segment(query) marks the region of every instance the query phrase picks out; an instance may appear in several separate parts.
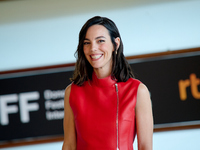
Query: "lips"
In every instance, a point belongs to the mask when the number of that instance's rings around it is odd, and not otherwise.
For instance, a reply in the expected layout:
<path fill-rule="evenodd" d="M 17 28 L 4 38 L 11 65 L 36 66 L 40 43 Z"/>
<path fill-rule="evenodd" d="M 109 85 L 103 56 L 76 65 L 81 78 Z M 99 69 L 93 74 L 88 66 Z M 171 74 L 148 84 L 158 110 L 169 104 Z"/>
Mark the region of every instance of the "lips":
<path fill-rule="evenodd" d="M 91 58 L 95 60 L 96 60 L 102 57 L 103 54 L 97 54 L 95 55 L 90 55 Z"/>

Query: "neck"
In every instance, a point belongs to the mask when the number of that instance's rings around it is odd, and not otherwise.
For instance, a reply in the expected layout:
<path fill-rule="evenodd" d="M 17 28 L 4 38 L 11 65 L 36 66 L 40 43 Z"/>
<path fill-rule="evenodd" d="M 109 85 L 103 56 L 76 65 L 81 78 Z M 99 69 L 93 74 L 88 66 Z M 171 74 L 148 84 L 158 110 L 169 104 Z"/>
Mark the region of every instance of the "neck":
<path fill-rule="evenodd" d="M 94 71 L 96 75 L 99 79 L 107 77 L 111 75 L 111 70 L 106 70 L 102 68 L 96 68 L 98 69 L 94 69 Z"/>

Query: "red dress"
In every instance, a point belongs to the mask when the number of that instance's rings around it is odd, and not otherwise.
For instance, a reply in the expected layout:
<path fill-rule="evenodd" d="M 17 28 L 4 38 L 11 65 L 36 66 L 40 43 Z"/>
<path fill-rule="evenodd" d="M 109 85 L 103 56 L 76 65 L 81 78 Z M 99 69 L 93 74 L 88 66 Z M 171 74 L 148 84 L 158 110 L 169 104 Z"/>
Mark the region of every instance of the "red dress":
<path fill-rule="evenodd" d="M 133 142 L 136 134 L 135 117 L 135 108 L 137 96 L 137 91 L 140 81 L 132 78 L 125 82 L 118 82 L 118 83 L 114 80 L 112 80 L 110 76 L 102 79 L 98 79 L 96 75 L 93 73 L 92 81 L 88 82 L 87 80 L 82 86 L 78 86 L 72 83 L 70 96 L 69 101 L 74 114 L 77 140 L 77 150 L 117 150 L 115 149 L 124 150 L 133 150 Z"/>

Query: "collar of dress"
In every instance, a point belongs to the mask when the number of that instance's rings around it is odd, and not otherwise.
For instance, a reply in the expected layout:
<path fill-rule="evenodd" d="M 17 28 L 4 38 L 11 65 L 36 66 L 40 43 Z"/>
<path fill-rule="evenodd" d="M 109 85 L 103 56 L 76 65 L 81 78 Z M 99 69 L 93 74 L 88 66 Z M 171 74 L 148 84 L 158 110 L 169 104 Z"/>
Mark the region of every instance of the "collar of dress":
<path fill-rule="evenodd" d="M 92 81 L 93 79 L 92 84 L 95 84 L 96 86 L 105 87 L 109 87 L 114 86 L 117 82 L 117 81 L 112 79 L 111 76 L 111 75 L 107 77 L 99 79 L 95 73 L 94 71 L 92 75 Z"/>

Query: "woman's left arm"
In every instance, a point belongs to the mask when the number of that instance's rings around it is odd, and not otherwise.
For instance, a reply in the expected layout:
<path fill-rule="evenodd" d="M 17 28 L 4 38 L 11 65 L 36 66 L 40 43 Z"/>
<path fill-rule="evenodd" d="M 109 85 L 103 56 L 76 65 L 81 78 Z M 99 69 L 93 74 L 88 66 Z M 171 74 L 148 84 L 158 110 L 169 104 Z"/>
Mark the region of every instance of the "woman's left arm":
<path fill-rule="evenodd" d="M 137 134 L 138 146 L 138 150 L 152 150 L 153 140 L 153 119 L 151 101 L 149 91 L 145 85 L 141 83 L 138 88 L 137 96 L 136 109 L 135 108 L 136 114 L 136 124 Z"/>

